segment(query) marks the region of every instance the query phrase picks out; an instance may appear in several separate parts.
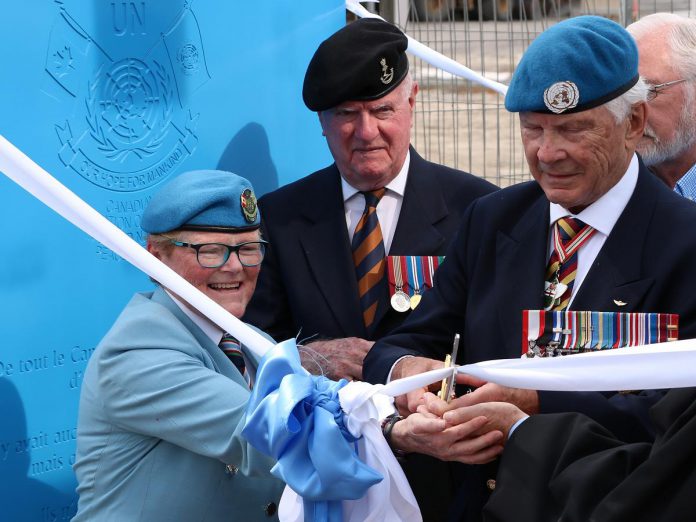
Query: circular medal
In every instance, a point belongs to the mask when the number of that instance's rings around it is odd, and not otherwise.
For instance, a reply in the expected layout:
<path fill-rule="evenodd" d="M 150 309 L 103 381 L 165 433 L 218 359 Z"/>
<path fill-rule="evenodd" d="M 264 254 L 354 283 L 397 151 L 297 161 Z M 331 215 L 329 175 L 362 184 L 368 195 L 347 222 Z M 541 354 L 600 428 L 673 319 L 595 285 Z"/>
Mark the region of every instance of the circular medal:
<path fill-rule="evenodd" d="M 398 290 L 391 298 L 391 305 L 396 311 L 400 312 L 404 312 L 408 311 L 410 307 L 409 296 L 402 291 Z"/>
<path fill-rule="evenodd" d="M 410 297 L 410 305 L 411 309 L 415 309 L 417 307 L 421 300 L 421 295 L 417 293 Z"/>

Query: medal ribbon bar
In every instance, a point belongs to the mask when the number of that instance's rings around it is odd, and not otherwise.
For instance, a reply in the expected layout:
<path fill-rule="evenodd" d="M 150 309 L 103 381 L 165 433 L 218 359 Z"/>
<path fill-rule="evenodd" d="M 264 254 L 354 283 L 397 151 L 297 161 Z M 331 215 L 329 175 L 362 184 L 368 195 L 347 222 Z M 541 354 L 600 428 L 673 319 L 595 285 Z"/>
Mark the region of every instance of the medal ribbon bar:
<path fill-rule="evenodd" d="M 612 312 L 523 310 L 522 354 L 531 357 L 539 356 L 543 357 L 572 354 L 588 351 L 611 349 L 678 340 L 678 315 L 659 313 L 632 313 Z"/>

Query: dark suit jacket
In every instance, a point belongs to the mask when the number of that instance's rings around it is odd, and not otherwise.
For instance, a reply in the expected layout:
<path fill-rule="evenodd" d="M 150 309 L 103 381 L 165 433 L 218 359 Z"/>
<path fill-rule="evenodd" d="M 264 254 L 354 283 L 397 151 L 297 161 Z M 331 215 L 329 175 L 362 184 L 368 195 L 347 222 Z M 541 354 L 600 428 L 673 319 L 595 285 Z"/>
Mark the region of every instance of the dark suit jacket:
<path fill-rule="evenodd" d="M 402 322 L 409 315 L 392 310 L 386 297 L 379 304 L 374 328 L 368 333 L 365 328 L 358 297 L 357 283 L 348 234 L 339 172 L 335 164 L 260 198 L 263 236 L 271 242 L 260 273 L 254 296 L 248 307 L 244 320 L 259 327 L 279 341 L 297 336 L 301 339 L 360 337 L 372 340 L 377 339 Z M 495 186 L 472 175 L 426 161 L 411 148 L 410 166 L 402 206 L 390 251 L 391 255 L 443 255 L 458 228 L 465 210 L 474 199 L 495 190 Z M 426 522 L 442 521 L 456 487 L 448 478 L 451 470 L 446 464 L 420 455 L 411 455 L 403 465 Z M 441 476 L 440 488 L 432 491 L 432 476 Z"/>
<path fill-rule="evenodd" d="M 654 443 L 649 442 L 625 444 L 601 426 L 582 415 L 572 413 L 532 416 L 519 426 L 507 443 L 501 460 L 496 489 L 484 511 L 484 519 L 490 521 L 542 522 L 546 521 L 583 522 L 587 521 L 608 522 L 669 520 L 674 521 L 693 521 L 696 508 L 696 443 L 696 388 L 671 390 L 650 412 L 658 435 Z"/>
<path fill-rule="evenodd" d="M 393 311 L 385 298 L 378 306 L 376 327 L 368 334 L 363 323 L 351 250 L 346 224 L 339 171 L 334 164 L 262 197 L 259 202 L 262 216 L 263 235 L 270 245 L 262 266 L 254 296 L 248 307 L 244 320 L 257 326 L 279 341 L 297 336 L 301 339 L 355 337 L 377 339 L 404 320 L 408 314 Z M 426 161 L 411 148 L 410 168 L 400 215 L 389 253 L 393 255 L 443 255 L 460 222 L 465 210 L 474 199 L 495 190 L 495 186 L 475 176 Z"/>
<path fill-rule="evenodd" d="M 363 372 L 365 380 L 374 383 L 384 382 L 393 364 L 398 358 L 409 354 L 441 359 L 450 351 L 454 333 L 461 333 L 458 364 L 521 356 L 522 309 L 543 309 L 543 286 L 547 254 L 549 203 L 537 183 L 528 182 L 501 190 L 474 202 L 436 275 L 434 288 L 425 293 L 419 306 L 403 325 L 375 344 L 365 359 Z M 696 205 L 672 192 L 642 165 L 635 191 L 587 275 L 571 307 L 578 310 L 623 311 L 676 313 L 680 315 L 680 338 L 696 338 L 696 231 Z M 632 395 L 585 393 L 539 392 L 541 412 L 577 411 L 588 415 L 626 441 L 651 440 L 654 434 L 646 411 L 662 396 L 654 392 Z M 456 506 L 461 509 L 452 519 L 477 520 L 486 494 L 486 480 L 495 477 L 493 469 L 469 466 L 461 479 L 463 500 Z M 615 301 L 628 303 L 619 308 Z"/>

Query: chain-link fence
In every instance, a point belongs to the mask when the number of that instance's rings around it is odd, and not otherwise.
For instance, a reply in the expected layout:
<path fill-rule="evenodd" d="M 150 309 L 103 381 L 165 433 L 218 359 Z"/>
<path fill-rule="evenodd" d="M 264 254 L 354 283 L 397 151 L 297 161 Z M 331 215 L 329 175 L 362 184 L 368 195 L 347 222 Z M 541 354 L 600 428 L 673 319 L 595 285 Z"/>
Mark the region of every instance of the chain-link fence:
<path fill-rule="evenodd" d="M 518 60 L 533 39 L 552 24 L 569 17 L 584 14 L 593 14 L 608 17 L 625 26 L 647 14 L 666 11 L 696 17 L 696 0 L 399 0 L 382 0 L 377 8 L 380 14 L 398 25 L 411 37 L 491 79 L 507 84 Z M 413 145 L 428 159 L 474 173 L 502 186 L 530 179 L 520 140 L 518 118 L 504 109 L 502 96 L 437 69 L 417 58 L 411 58 L 412 72 L 421 89 L 418 99 L 414 126 Z"/>

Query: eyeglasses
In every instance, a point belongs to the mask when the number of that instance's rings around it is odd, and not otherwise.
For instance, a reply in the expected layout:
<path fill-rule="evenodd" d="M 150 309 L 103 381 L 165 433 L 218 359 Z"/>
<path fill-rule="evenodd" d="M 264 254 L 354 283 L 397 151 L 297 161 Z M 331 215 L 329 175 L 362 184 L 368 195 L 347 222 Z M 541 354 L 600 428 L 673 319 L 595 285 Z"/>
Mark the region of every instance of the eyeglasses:
<path fill-rule="evenodd" d="M 687 81 L 687 79 L 679 79 L 655 85 L 648 84 L 648 93 L 647 100 L 651 101 L 657 97 L 661 92 L 670 87 L 683 82 Z"/>
<path fill-rule="evenodd" d="M 264 257 L 266 246 L 268 242 L 261 240 L 257 241 L 245 242 L 234 245 L 230 245 L 219 243 L 212 243 L 192 244 L 168 238 L 170 242 L 176 246 L 191 248 L 196 250 L 197 260 L 200 265 L 205 268 L 217 268 L 225 264 L 228 260 L 232 252 L 236 254 L 241 264 L 246 267 L 252 267 L 260 265 Z"/>

